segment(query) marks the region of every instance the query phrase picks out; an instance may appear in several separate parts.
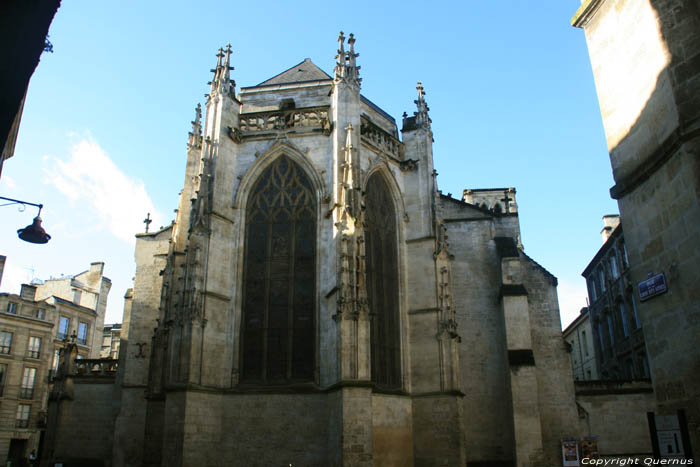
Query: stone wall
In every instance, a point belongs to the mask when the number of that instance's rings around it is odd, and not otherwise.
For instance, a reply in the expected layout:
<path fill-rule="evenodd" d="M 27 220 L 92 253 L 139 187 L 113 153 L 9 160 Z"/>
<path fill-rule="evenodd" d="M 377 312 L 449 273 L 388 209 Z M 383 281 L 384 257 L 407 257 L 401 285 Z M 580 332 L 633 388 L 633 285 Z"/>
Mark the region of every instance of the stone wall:
<path fill-rule="evenodd" d="M 505 339 L 504 320 L 499 301 L 500 263 L 493 240 L 496 228 L 495 221 L 477 210 L 461 209 L 452 218 L 469 216 L 480 217 L 484 220 L 451 222 L 445 214 L 450 252 L 454 257 L 452 264 L 453 279 L 452 288 L 459 332 L 462 340 L 460 347 L 460 360 L 461 390 L 465 395 L 462 401 L 464 422 L 465 449 L 468 463 L 487 461 L 511 461 L 515 458 L 513 448 L 514 442 L 512 408 L 510 402 L 510 388 L 507 382 L 507 357 Z"/>
<path fill-rule="evenodd" d="M 640 381 L 613 382 L 609 381 L 587 381 L 585 382 L 576 382 L 576 401 L 579 408 L 580 425 L 580 437 L 597 436 L 599 453 L 604 456 L 652 455 L 652 449 L 646 413 L 654 410 L 654 395 L 649 381 Z"/>
<path fill-rule="evenodd" d="M 115 388 L 113 377 L 70 377 L 72 388 L 72 398 L 49 403 L 59 405 L 48 409 L 58 417 L 53 418 L 50 423 L 57 423 L 51 427 L 57 427 L 53 453 L 44 453 L 50 455 L 51 462 L 63 462 L 69 464 L 84 462 L 93 462 L 89 465 L 111 465 L 110 461 L 112 453 L 113 431 L 105 428 L 114 426 L 114 422 L 118 408 L 118 401 L 113 398 Z"/>
<path fill-rule="evenodd" d="M 641 303 L 638 309 L 645 335 L 658 412 L 661 416 L 671 414 L 680 409 L 685 410 L 693 451 L 700 451 L 700 360 L 694 336 L 700 334 L 700 273 L 697 266 L 700 261 L 700 52 L 700 15 L 696 0 L 609 0 L 586 3 L 581 10 L 590 10 L 590 14 L 577 14 L 573 24 L 584 28 L 594 72 L 616 186 L 611 189 L 612 196 L 618 200 L 631 267 L 631 280 L 634 287 L 651 274 L 665 273 L 668 292 Z M 588 3 L 597 6 L 597 10 L 588 7 Z"/>
<path fill-rule="evenodd" d="M 538 401 L 540 413 L 544 459 L 547 465 L 555 465 L 561 462 L 560 438 L 568 436 L 573 436 L 578 428 L 577 424 L 570 356 L 562 336 L 555 277 L 534 261 L 522 253 L 524 272 L 524 285 L 528 293 L 532 344 L 537 374 Z"/>

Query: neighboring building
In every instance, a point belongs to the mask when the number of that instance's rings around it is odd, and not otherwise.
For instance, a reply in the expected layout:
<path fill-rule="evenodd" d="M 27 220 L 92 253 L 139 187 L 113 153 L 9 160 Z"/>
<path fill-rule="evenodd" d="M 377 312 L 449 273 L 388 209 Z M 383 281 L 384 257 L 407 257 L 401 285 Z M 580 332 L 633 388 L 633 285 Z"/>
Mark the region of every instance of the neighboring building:
<path fill-rule="evenodd" d="M 54 16 L 60 5 L 60 0 L 47 0 L 39 2 L 27 2 L 23 0 L 8 0 L 3 2 L 0 18 L 0 43 L 13 45 L 0 48 L 0 108 L 0 176 L 2 172 L 3 162 L 13 156 L 27 90 L 31 76 L 38 64 L 41 53 L 51 47 L 47 40 L 48 30 Z"/>
<path fill-rule="evenodd" d="M 45 300 L 53 296 L 52 300 L 68 304 L 72 304 L 74 308 L 81 310 L 82 314 L 62 317 L 59 324 L 59 335 L 65 331 L 70 335 L 72 331 L 76 332 L 78 345 L 91 349 L 88 358 L 99 358 L 102 345 L 102 331 L 104 324 L 107 301 L 111 286 L 111 281 L 103 275 L 104 263 L 96 262 L 90 264 L 90 269 L 72 276 L 49 279 L 36 285 L 36 300 Z M 95 323 L 90 325 L 91 320 Z"/>
<path fill-rule="evenodd" d="M 102 344 L 100 352 L 100 358 L 118 359 L 120 346 L 121 323 L 114 324 L 106 324 L 103 329 Z"/>
<path fill-rule="evenodd" d="M 53 295 L 43 297 L 38 290 L 49 291 L 41 284 L 22 284 L 20 295 L 0 292 L 0 461 L 8 460 L 19 466 L 19 460 L 28 457 L 30 450 L 39 451 L 42 434 L 46 426 L 47 400 L 50 383 L 59 363 L 59 353 L 67 341 L 74 337 L 76 358 L 88 359 L 95 354 L 90 336 L 95 334 L 98 317 L 96 310 Z M 109 287 L 104 287 L 102 300 L 106 301 Z"/>
<path fill-rule="evenodd" d="M 220 51 L 206 106 L 203 132 L 199 108 L 189 137 L 184 185 L 174 223 L 162 230 L 137 235 L 135 288 L 126 300 L 119 373 L 120 411 L 114 426 L 96 420 L 111 420 L 113 392 L 103 385 L 77 385 L 73 400 L 52 398 L 48 416 L 57 415 L 45 453 L 51 463 L 97 459 L 113 465 L 342 465 L 346 466 L 425 465 L 555 465 L 561 462 L 560 438 L 579 431 L 569 357 L 561 333 L 555 278 L 519 248 L 520 229 L 513 190 L 500 213 L 438 192 L 432 154 L 432 130 L 423 88 L 419 83 L 414 116 L 404 116 L 401 132 L 392 117 L 362 95 L 352 34 L 347 43 L 341 34 L 335 75 L 329 76 L 308 59 L 257 86 L 242 88 L 237 97 L 230 75 L 230 49 Z M 67 364 L 57 384 L 67 388 L 75 378 Z M 504 197 L 502 188 L 488 197 Z"/>
<path fill-rule="evenodd" d="M 593 344 L 592 342 L 593 336 L 589 314 L 589 308 L 585 307 L 580 310 L 579 316 L 563 331 L 564 340 L 569 344 L 571 353 L 572 369 L 574 380 L 595 380 L 599 379 L 599 372 Z"/>
<path fill-rule="evenodd" d="M 589 298 L 589 311 L 593 345 L 601 380 L 626 380 L 644 378 L 650 378 L 643 331 L 637 312 L 638 307 L 634 296 L 622 227 L 619 216 L 607 214 L 604 218 L 604 227 L 601 233 L 604 243 L 582 274 L 587 283 Z"/>
<path fill-rule="evenodd" d="M 646 292 L 646 279 L 655 278 L 659 292 L 668 291 L 638 303 L 638 314 L 646 336 L 646 344 L 657 406 L 656 416 L 674 416 L 680 412 L 679 423 L 686 418 L 690 445 L 686 452 L 700 453 L 700 352 L 696 349 L 700 332 L 700 267 L 700 123 L 700 17 L 697 0 L 587 0 L 572 18 L 573 25 L 584 29 L 606 135 L 615 184 L 611 189 L 611 196 L 618 201 L 630 263 L 630 282 L 635 298 L 639 299 L 639 283 Z"/>

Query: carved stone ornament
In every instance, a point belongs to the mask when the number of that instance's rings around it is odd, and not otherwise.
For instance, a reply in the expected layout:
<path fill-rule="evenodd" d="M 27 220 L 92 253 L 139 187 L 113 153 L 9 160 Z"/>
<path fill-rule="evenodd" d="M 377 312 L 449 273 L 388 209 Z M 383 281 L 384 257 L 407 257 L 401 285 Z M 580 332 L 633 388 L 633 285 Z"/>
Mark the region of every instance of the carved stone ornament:
<path fill-rule="evenodd" d="M 230 138 L 234 143 L 239 144 L 241 143 L 241 135 L 242 137 L 240 130 L 237 128 L 233 128 L 229 126 L 227 129 L 229 133 L 227 133 Z"/>
<path fill-rule="evenodd" d="M 418 160 L 410 159 L 406 159 L 408 160 L 401 161 L 399 166 L 400 170 L 404 172 L 413 171 L 417 170 L 418 166 Z"/>

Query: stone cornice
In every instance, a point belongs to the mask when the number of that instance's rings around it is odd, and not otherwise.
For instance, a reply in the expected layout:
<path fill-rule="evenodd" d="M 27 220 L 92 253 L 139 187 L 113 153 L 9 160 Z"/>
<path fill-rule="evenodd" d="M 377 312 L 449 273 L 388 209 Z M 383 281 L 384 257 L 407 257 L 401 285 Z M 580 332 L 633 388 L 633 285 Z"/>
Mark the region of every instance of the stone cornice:
<path fill-rule="evenodd" d="M 582 4 L 571 19 L 570 22 L 573 27 L 581 28 L 585 28 L 593 17 L 600 7 L 606 0 L 585 0 Z"/>

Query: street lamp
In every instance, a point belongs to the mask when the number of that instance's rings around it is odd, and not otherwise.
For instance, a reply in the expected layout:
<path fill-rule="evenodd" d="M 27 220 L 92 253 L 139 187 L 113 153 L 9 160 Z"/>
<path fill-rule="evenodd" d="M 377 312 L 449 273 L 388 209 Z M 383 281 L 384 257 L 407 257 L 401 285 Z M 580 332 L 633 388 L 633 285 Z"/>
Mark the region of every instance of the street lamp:
<path fill-rule="evenodd" d="M 4 197 L 0 197 L 0 199 L 5 200 L 10 202 L 0 205 L 1 206 L 5 206 L 15 204 L 19 204 L 23 206 L 29 205 L 34 206 L 39 208 L 39 214 L 33 219 L 33 223 L 22 229 L 17 229 L 18 236 L 21 240 L 32 243 L 39 244 L 45 244 L 50 240 L 51 236 L 45 232 L 41 225 L 41 221 L 40 214 L 44 204 L 37 204 L 19 200 Z"/>

